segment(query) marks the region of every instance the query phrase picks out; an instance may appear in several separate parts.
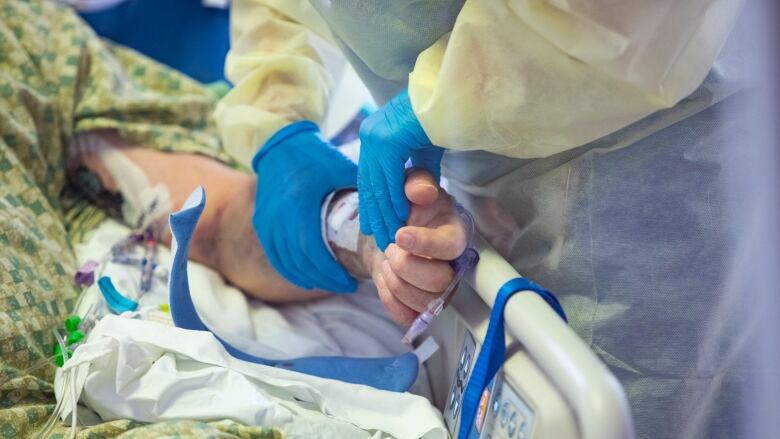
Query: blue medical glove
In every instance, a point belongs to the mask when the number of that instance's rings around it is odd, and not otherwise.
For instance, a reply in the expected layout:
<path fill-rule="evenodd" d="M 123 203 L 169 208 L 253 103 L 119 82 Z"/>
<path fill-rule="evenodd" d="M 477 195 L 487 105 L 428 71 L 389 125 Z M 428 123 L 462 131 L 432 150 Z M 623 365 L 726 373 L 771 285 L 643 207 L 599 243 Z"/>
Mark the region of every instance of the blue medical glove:
<path fill-rule="evenodd" d="M 334 258 L 328 250 L 322 236 L 321 219 L 321 205 L 328 194 L 339 189 L 355 187 L 357 166 L 333 147 L 321 136 L 317 125 L 309 121 L 301 121 L 290 124 L 271 137 L 253 158 L 252 166 L 258 178 L 253 225 L 268 258 L 274 268 L 287 280 L 300 287 L 308 289 L 317 288 L 335 292 L 351 292 L 356 290 L 357 283 Z"/>
<path fill-rule="evenodd" d="M 440 176 L 440 164 L 444 150 L 432 144 L 413 111 L 407 90 L 404 90 L 361 123 L 360 134 L 361 144 L 358 175 L 359 213 L 361 231 L 367 235 L 374 235 L 378 247 L 383 250 L 393 241 L 396 232 L 409 217 L 409 205 L 404 193 L 405 165 L 410 158 L 414 167 L 426 169 L 438 180 Z"/>

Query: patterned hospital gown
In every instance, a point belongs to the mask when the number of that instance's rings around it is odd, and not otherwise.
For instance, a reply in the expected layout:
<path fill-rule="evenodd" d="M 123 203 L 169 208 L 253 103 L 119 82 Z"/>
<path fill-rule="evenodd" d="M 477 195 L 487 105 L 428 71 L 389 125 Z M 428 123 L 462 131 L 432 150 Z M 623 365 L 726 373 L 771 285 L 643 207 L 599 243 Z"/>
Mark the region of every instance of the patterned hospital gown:
<path fill-rule="evenodd" d="M 75 133 L 96 129 L 117 129 L 127 140 L 159 150 L 197 152 L 231 163 L 221 147 L 210 117 L 215 98 L 205 87 L 132 51 L 110 45 L 100 39 L 68 8 L 41 0 L 0 0 L 0 438 L 33 437 L 53 412 L 55 404 L 53 387 L 54 365 L 26 373 L 24 369 L 50 355 L 55 342 L 52 329 L 62 325 L 80 293 L 71 279 L 77 266 L 72 245 L 105 218 L 105 213 L 89 202 L 66 176 L 65 165 L 69 142 Z M 78 438 L 204 437 L 279 438 L 283 434 L 275 429 L 241 425 L 228 420 L 216 422 L 176 421 L 145 425 L 131 420 L 118 420 L 79 429 Z M 54 437 L 66 437 L 70 430 L 58 422 Z"/>

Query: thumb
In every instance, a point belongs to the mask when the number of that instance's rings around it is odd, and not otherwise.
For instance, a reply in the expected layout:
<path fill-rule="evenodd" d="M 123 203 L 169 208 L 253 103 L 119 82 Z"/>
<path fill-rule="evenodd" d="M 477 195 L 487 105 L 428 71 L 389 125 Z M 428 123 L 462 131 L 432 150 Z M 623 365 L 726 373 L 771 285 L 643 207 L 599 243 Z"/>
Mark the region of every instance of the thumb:
<path fill-rule="evenodd" d="M 439 188 L 438 181 L 434 179 L 430 172 L 422 169 L 413 169 L 407 174 L 404 187 L 405 195 L 411 203 L 422 206 L 429 205 L 435 202 L 439 195 Z"/>

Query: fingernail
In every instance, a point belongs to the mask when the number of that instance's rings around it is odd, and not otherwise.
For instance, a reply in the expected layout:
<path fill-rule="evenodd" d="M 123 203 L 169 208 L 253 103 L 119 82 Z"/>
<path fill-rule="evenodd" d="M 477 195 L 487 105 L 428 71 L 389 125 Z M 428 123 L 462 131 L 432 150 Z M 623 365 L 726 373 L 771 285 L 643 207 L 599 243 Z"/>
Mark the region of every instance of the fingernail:
<path fill-rule="evenodd" d="M 396 240 L 397 244 L 403 248 L 408 249 L 412 248 L 414 246 L 415 240 L 413 236 L 407 233 L 397 233 Z"/>

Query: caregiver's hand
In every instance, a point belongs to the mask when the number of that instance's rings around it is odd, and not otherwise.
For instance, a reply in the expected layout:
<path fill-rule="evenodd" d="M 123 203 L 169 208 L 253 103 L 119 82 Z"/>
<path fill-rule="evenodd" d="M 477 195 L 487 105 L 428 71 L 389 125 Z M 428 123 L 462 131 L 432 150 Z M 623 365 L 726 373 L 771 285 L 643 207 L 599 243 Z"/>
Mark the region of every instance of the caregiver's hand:
<path fill-rule="evenodd" d="M 310 121 L 300 121 L 289 125 L 272 136 L 255 156 L 251 164 L 257 175 L 257 186 L 255 206 L 252 222 L 269 262 L 288 281 L 302 288 L 309 289 L 316 288 L 334 292 L 350 292 L 356 290 L 356 282 L 328 251 L 322 238 L 320 219 L 321 205 L 327 194 L 340 189 L 354 187 L 356 178 L 356 165 L 329 144 L 320 134 L 318 127 Z"/>
<path fill-rule="evenodd" d="M 440 295 L 453 279 L 454 273 L 448 262 L 456 258 L 465 250 L 468 240 L 466 229 L 455 210 L 454 201 L 439 185 L 430 173 L 416 169 L 407 176 L 404 192 L 412 204 L 407 226 L 399 229 L 396 234 L 396 243 L 386 247 L 384 260 L 377 261 L 372 271 L 372 277 L 377 287 L 380 299 L 395 321 L 403 325 L 409 325 L 429 302 Z"/>
<path fill-rule="evenodd" d="M 427 170 L 438 183 L 443 149 L 433 145 L 424 131 L 413 110 L 407 91 L 405 90 L 384 105 L 361 124 L 360 133 L 361 148 L 359 161 L 358 180 L 360 227 L 363 234 L 373 235 L 379 248 L 384 251 L 409 215 L 409 205 L 404 194 L 405 163 L 410 159 L 414 167 Z"/>

